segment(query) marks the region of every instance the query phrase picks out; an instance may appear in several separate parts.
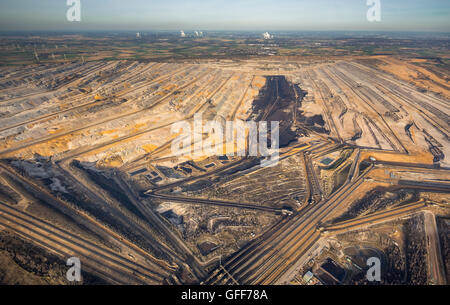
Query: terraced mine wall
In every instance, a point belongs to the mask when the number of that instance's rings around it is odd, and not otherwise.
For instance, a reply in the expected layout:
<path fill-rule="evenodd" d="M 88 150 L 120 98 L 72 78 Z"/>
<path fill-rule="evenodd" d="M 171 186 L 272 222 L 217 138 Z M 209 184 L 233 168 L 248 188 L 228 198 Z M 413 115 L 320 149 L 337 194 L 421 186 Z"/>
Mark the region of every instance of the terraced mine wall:
<path fill-rule="evenodd" d="M 302 90 L 298 84 L 294 84 L 288 81 L 285 76 L 266 76 L 266 85 L 261 89 L 258 97 L 253 101 L 252 110 L 252 118 L 257 121 L 278 121 L 280 128 L 280 147 L 285 147 L 297 138 L 297 134 L 293 129 L 294 120 L 293 115 L 301 105 L 303 99 L 308 93 Z M 299 113 L 295 113 L 295 119 L 312 128 L 317 128 L 314 127 L 316 123 L 322 127 L 325 123 L 321 115 L 310 117 L 306 117 Z M 326 130 L 318 128 L 317 132 L 326 132 Z"/>

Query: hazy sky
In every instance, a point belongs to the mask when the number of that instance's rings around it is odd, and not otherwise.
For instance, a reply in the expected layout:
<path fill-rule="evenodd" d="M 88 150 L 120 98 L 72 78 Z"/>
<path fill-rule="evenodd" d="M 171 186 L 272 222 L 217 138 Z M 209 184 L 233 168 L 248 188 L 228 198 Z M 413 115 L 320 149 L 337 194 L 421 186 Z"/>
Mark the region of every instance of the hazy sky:
<path fill-rule="evenodd" d="M 0 31 L 31 30 L 180 30 L 301 30 L 360 30 L 429 31 L 450 32 L 450 0 L 381 0 L 382 21 L 371 23 L 366 20 L 367 7 L 366 0 L 197 0 L 81 0 L 81 22 L 70 22 L 66 21 L 67 0 L 0 0 Z"/>

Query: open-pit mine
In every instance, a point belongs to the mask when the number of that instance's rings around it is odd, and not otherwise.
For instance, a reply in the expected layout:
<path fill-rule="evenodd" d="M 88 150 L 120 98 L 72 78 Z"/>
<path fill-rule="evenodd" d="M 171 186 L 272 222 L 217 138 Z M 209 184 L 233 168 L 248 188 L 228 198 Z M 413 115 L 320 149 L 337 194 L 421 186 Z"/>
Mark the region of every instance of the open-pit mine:
<path fill-rule="evenodd" d="M 61 60 L 0 67 L 0 281 L 4 283 L 39 284 L 66 284 L 66 260 L 72 257 L 80 258 L 83 284 L 107 283 L 112 284 L 366 284 L 367 258 L 378 257 L 382 265 L 382 284 L 446 284 L 450 279 L 450 97 L 449 70 L 399 57 L 379 56 L 304 57 L 273 57 L 158 61 L 108 60 Z M 205 122 L 250 121 L 279 122 L 279 159 L 273 166 L 262 166 L 262 157 L 222 152 L 178 155 L 173 153 L 172 142 L 180 135 L 172 131 L 172 124 L 182 121 L 192 122 L 199 113 Z M 235 147 L 234 139 L 228 142 L 210 131 L 199 134 L 203 143 L 223 142 L 226 147 Z"/>

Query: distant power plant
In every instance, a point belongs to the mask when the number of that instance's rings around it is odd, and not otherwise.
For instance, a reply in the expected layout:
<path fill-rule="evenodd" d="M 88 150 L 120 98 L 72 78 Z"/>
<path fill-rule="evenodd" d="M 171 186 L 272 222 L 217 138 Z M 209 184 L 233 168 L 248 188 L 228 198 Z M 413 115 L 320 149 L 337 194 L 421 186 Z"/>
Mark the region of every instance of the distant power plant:
<path fill-rule="evenodd" d="M 201 31 L 196 30 L 196 32 L 195 30 L 193 36 L 191 35 L 189 35 L 189 37 L 203 37 L 203 32 Z M 182 29 L 180 32 L 180 37 L 184 38 L 188 36 Z"/>
<path fill-rule="evenodd" d="M 274 37 L 274 36 L 267 32 L 266 31 L 263 35 L 263 38 L 267 40 L 269 39 L 273 39 Z"/>

